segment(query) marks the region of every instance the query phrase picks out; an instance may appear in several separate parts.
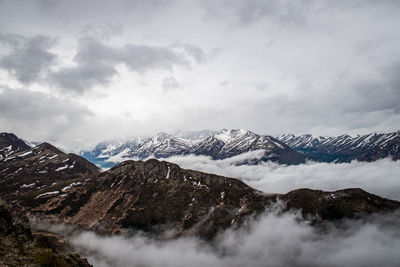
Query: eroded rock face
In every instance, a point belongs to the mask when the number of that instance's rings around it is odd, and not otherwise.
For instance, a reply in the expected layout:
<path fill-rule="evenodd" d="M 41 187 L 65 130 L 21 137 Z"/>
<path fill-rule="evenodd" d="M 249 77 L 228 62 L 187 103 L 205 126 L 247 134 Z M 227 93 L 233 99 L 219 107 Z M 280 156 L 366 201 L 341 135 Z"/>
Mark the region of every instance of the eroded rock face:
<path fill-rule="evenodd" d="M 251 215 L 261 214 L 269 206 L 280 200 L 286 204 L 282 212 L 292 209 L 300 209 L 304 217 L 314 223 L 348 217 L 357 217 L 367 213 L 391 211 L 400 207 L 399 202 L 388 200 L 368 193 L 360 189 L 348 189 L 331 192 L 325 192 L 317 190 L 303 189 L 294 190 L 286 194 L 266 194 L 250 187 L 239 180 L 195 171 L 182 169 L 176 165 L 168 162 L 151 159 L 147 161 L 127 161 L 92 179 L 83 186 L 72 187 L 65 191 L 66 196 L 48 195 L 44 203 L 35 208 L 31 209 L 32 213 L 38 214 L 44 219 L 73 224 L 102 233 L 110 234 L 132 230 L 139 230 L 155 234 L 161 237 L 173 237 L 181 235 L 198 235 L 207 239 L 212 239 L 219 230 L 238 226 Z"/>
<path fill-rule="evenodd" d="M 0 202 L 0 266 L 78 266 L 82 267 L 91 266 L 87 261 L 76 254 L 70 253 L 65 249 L 65 241 L 59 236 L 51 233 L 43 232 L 32 232 L 29 226 L 28 218 L 24 217 L 19 218 L 14 216 L 4 202 Z"/>

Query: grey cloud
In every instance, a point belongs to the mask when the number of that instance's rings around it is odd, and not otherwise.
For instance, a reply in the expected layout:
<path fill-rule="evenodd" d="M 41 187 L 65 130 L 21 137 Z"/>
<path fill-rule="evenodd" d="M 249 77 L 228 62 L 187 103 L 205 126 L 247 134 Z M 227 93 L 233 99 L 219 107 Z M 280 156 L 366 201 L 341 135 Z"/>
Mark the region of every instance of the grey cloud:
<path fill-rule="evenodd" d="M 400 113 L 400 104 L 398 100 L 400 97 L 400 60 L 392 64 L 381 69 L 380 72 L 380 79 L 377 81 L 372 81 L 356 84 L 356 91 L 363 104 L 362 110 L 369 111 L 378 111 L 390 109 L 396 113 Z"/>
<path fill-rule="evenodd" d="M 28 84 L 41 78 L 44 73 L 49 70 L 50 65 L 55 61 L 56 55 L 48 51 L 54 43 L 54 40 L 47 36 L 39 35 L 29 38 L 25 38 L 21 36 L 4 34 L 0 36 L 0 41 L 11 46 L 12 52 L 0 59 L 0 67 L 4 69 L 14 76 L 21 82 L 25 84 Z"/>
<path fill-rule="evenodd" d="M 220 86 L 227 87 L 231 87 L 231 88 L 243 90 L 247 88 L 254 89 L 261 91 L 267 90 L 269 86 L 270 85 L 266 82 L 243 82 L 232 80 L 225 80 L 220 83 Z"/>
<path fill-rule="evenodd" d="M 179 47 L 180 45 L 188 55 L 194 58 L 194 60 L 198 63 L 202 63 L 208 60 L 208 56 L 200 47 L 190 44 L 181 44 L 177 46 Z"/>
<path fill-rule="evenodd" d="M 66 133 L 68 129 L 75 129 L 93 115 L 91 111 L 85 106 L 70 99 L 57 98 L 42 92 L 37 92 L 20 89 L 12 89 L 3 88 L 0 92 L 0 120 L 3 130 L 10 129 L 22 136 L 28 136 L 33 140 L 45 140 L 49 141 L 56 140 L 61 134 Z"/>
<path fill-rule="evenodd" d="M 249 26 L 264 19 L 276 22 L 283 26 L 296 26 L 307 25 L 308 21 L 313 14 L 326 13 L 327 16 L 336 11 L 355 9 L 359 9 L 365 7 L 385 7 L 390 9 L 399 7 L 399 2 L 395 0 L 378 1 L 374 0 L 345 0 L 329 1 L 307 0 L 286 0 L 282 1 L 276 0 L 249 0 L 245 1 L 237 0 L 225 0 L 223 1 L 202 1 L 201 5 L 204 9 L 206 19 L 219 20 L 224 20 L 229 21 L 236 26 Z"/>
<path fill-rule="evenodd" d="M 20 48 L 23 44 L 25 42 L 25 38 L 22 36 L 17 34 L 13 34 L 0 32 L 0 43 L 1 43 L 8 46 L 12 48 Z"/>
<path fill-rule="evenodd" d="M 166 92 L 173 90 L 180 89 L 181 87 L 177 80 L 172 76 L 171 76 L 163 78 L 162 87 L 165 93 Z"/>
<path fill-rule="evenodd" d="M 82 36 L 89 37 L 97 39 L 104 39 L 109 40 L 112 36 L 121 34 L 123 30 L 123 29 L 122 25 L 118 24 L 114 24 L 108 23 L 102 24 L 88 23 L 82 27 L 81 32 Z"/>
<path fill-rule="evenodd" d="M 222 1 L 217 4 L 213 1 L 207 1 L 202 4 L 205 9 L 206 14 L 206 18 L 217 19 L 223 18 L 231 20 L 237 25 L 246 26 L 265 18 L 273 19 L 285 24 L 303 24 L 306 20 L 306 12 L 311 8 L 314 1 L 310 0 L 292 1 L 276 1 L 254 0 L 246 1 L 234 0 L 232 1 Z"/>
<path fill-rule="evenodd" d="M 77 67 L 67 68 L 62 68 L 57 72 L 51 74 L 51 80 L 56 84 L 75 93 L 81 94 L 95 85 L 100 84 L 106 84 L 117 72 L 115 68 L 117 64 L 124 64 L 132 71 L 142 74 L 150 70 L 158 69 L 172 71 L 174 66 L 181 66 L 186 67 L 190 66 L 190 61 L 187 54 L 183 53 L 177 49 L 168 47 L 127 44 L 121 47 L 115 47 L 107 45 L 98 40 L 90 38 L 85 38 L 80 41 L 77 54 L 74 59 L 77 64 Z M 200 49 L 190 53 L 195 57 L 199 57 Z"/>
<path fill-rule="evenodd" d="M 69 93 L 81 94 L 88 90 L 92 87 L 96 85 L 107 85 L 114 74 L 116 74 L 116 71 L 114 67 L 106 64 L 95 64 L 85 63 L 76 67 L 70 68 L 64 68 L 55 73 L 51 74 L 51 78 L 57 85 L 67 89 Z"/>
<path fill-rule="evenodd" d="M 164 47 L 151 46 L 139 45 L 135 45 L 127 44 L 121 54 L 121 61 L 125 63 L 131 70 L 140 72 L 144 72 L 150 69 L 163 69 L 172 70 L 173 65 L 189 65 L 186 57 L 178 52 L 172 50 Z"/>
<path fill-rule="evenodd" d="M 21 3 L 7 3 L 9 9 L 24 9 L 28 6 L 32 10 L 24 10 L 30 17 L 31 15 L 29 11 L 33 10 L 40 11 L 36 13 L 41 16 L 45 16 L 43 20 L 57 21 L 56 23 L 70 23 L 79 22 L 77 23 L 96 21 L 107 21 L 126 20 L 130 22 L 144 22 L 159 13 L 161 8 L 169 7 L 168 6 L 172 1 L 162 0 L 116 0 L 111 2 L 106 0 L 89 0 L 85 1 L 73 0 L 67 2 L 60 0 L 40 0 L 28 1 L 17 1 Z M 16 12 L 16 13 L 17 16 L 22 16 Z"/>

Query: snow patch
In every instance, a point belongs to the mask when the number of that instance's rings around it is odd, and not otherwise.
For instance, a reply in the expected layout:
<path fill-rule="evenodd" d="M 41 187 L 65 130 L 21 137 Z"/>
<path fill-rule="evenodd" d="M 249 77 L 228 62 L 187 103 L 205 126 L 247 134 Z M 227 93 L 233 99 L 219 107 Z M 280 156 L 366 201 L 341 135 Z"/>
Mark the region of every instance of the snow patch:
<path fill-rule="evenodd" d="M 59 191 L 54 191 L 50 192 L 46 192 L 39 195 L 34 198 L 38 198 L 48 195 L 52 195 L 59 194 Z"/>
<path fill-rule="evenodd" d="M 55 171 L 57 172 L 65 169 L 69 168 L 69 165 L 65 165 L 65 166 L 57 168 Z"/>

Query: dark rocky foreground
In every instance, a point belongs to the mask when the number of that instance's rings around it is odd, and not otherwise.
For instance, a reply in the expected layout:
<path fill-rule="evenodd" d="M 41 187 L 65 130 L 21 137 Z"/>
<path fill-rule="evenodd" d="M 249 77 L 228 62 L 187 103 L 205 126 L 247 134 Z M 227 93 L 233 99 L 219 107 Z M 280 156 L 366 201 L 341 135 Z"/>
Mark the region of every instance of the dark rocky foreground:
<path fill-rule="evenodd" d="M 29 226 L 29 222 L 26 216 L 11 215 L 10 209 L 1 200 L 0 205 L 0 266 L 77 266 L 82 267 L 91 266 L 87 261 L 76 254 L 69 252 L 67 245 L 61 236 L 52 233 L 37 231 L 32 231 Z"/>
<path fill-rule="evenodd" d="M 66 154 L 49 144 L 45 143 L 34 148 L 14 152 L 0 161 L 0 196 L 12 205 L 14 215 L 11 216 L 4 206 L 1 215 L 4 244 L 13 244 L 9 254 L 3 245 L 2 255 L 3 265 L 12 265 L 19 260 L 34 265 L 39 261 L 52 260 L 63 262 L 71 260 L 73 264 L 88 264 L 75 255 L 65 254 L 66 248 L 59 245 L 65 242 L 57 235 L 41 232 L 31 232 L 25 219 L 25 224 L 14 223 L 15 218 L 28 218 L 37 222 L 62 223 L 74 225 L 80 229 L 93 230 L 101 234 L 110 235 L 118 233 L 131 235 L 138 231 L 163 239 L 194 235 L 211 241 L 220 230 L 239 227 L 249 218 L 268 212 L 268 208 L 282 202 L 280 213 L 293 209 L 302 211 L 303 219 L 315 225 L 328 221 L 336 221 L 346 218 L 362 218 L 369 214 L 389 212 L 399 208 L 400 202 L 385 199 L 356 188 L 329 192 L 306 189 L 298 189 L 285 194 L 267 194 L 251 188 L 240 180 L 191 170 L 182 169 L 178 165 L 153 159 L 145 161 L 126 161 L 101 174 L 98 168 L 84 159 L 74 154 Z M 48 258 L 28 256 L 26 248 L 36 255 L 52 255 Z"/>

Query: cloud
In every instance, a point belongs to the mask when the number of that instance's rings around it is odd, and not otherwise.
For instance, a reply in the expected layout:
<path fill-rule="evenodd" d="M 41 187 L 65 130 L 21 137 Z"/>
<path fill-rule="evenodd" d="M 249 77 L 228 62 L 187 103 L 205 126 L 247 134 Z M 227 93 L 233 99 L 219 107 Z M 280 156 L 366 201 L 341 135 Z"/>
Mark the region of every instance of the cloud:
<path fill-rule="evenodd" d="M 205 1 L 203 4 L 206 14 L 206 18 L 211 19 L 219 19 L 223 18 L 232 21 L 237 26 L 248 26 L 261 20 L 267 18 L 278 21 L 284 24 L 300 24 L 304 23 L 308 9 L 312 8 L 314 1 L 307 0 L 295 1 L 274 1 L 252 0 L 244 2 L 239 0 L 235 0 L 233 1 L 221 1 L 217 3 L 210 1 Z"/>
<path fill-rule="evenodd" d="M 213 160 L 208 157 L 202 156 L 178 156 L 167 158 L 166 160 L 177 164 L 184 168 L 202 171 L 241 179 L 244 182 L 255 188 L 268 193 L 286 193 L 291 190 L 299 188 L 307 188 L 331 191 L 341 189 L 358 187 L 377 195 L 392 199 L 400 200 L 400 165 L 400 161 L 393 161 L 389 159 L 384 159 L 373 162 L 360 162 L 354 161 L 350 163 L 343 163 L 339 164 L 331 163 L 320 163 L 310 162 L 306 164 L 291 166 L 284 166 L 271 163 L 262 163 L 258 165 L 239 165 L 248 160 L 255 159 L 260 159 L 262 156 L 262 151 L 255 151 L 253 152 L 245 153 L 233 158 L 222 160 Z"/>
<path fill-rule="evenodd" d="M 117 72 L 116 67 L 119 64 L 124 64 L 131 71 L 143 74 L 151 70 L 163 70 L 172 71 L 175 66 L 179 66 L 186 67 L 190 66 L 191 61 L 189 57 L 195 58 L 195 63 L 203 61 L 202 50 L 194 46 L 184 47 L 183 51 L 179 47 L 138 45 L 129 43 L 121 47 L 110 46 L 103 43 L 100 40 L 92 38 L 84 38 L 79 41 L 78 51 L 74 58 L 76 66 L 61 69 L 51 75 L 51 80 L 60 87 L 78 94 L 82 94 L 87 90 L 96 85 L 106 85 Z"/>
<path fill-rule="evenodd" d="M 356 221 L 348 220 L 339 225 L 325 225 L 326 231 L 321 231 L 309 225 L 298 220 L 298 213 L 291 213 L 281 214 L 272 211 L 265 214 L 256 220 L 250 220 L 245 228 L 238 230 L 229 230 L 222 232 L 215 242 L 210 245 L 195 238 L 182 238 L 166 241 L 162 241 L 143 235 L 139 235 L 129 238 L 118 236 L 106 237 L 97 235 L 91 232 L 86 232 L 72 237 L 71 242 L 75 248 L 83 255 L 88 258 L 90 263 L 96 266 L 169 266 L 173 267 L 186 266 L 247 266 L 251 267 L 266 266 L 371 266 L 397 266 L 400 262 L 398 255 L 400 247 L 400 231 L 398 227 L 399 213 L 372 216 L 363 221 Z"/>
<path fill-rule="evenodd" d="M 85 122 L 89 118 L 94 114 L 85 106 L 69 99 L 57 98 L 45 93 L 19 89 L 12 89 L 3 88 L 0 92 L 0 122 L 3 130 L 13 129 L 14 132 L 22 137 L 30 136 L 31 140 L 42 140 L 51 141 L 57 139 L 60 135 L 64 134 L 68 135 L 69 130 L 75 129 Z"/>
<path fill-rule="evenodd" d="M 82 36 L 88 37 L 101 40 L 109 40 L 112 36 L 121 34 L 123 30 L 122 26 L 119 24 L 114 24 L 108 23 L 102 24 L 88 23 L 81 28 Z"/>
<path fill-rule="evenodd" d="M 163 78 L 162 87 L 165 93 L 166 92 L 173 90 L 180 89 L 181 87 L 177 80 L 172 76 L 171 76 Z"/>
<path fill-rule="evenodd" d="M 38 35 L 30 38 L 26 38 L 22 36 L 9 34 L 0 34 L 0 42 L 7 44 L 11 47 L 12 52 L 0 59 L 0 67 L 6 70 L 22 83 L 27 84 L 38 80 L 41 78 L 54 62 L 57 57 L 56 55 L 48 51 L 54 44 L 54 40 L 48 36 Z"/>
<path fill-rule="evenodd" d="M 21 87 L 13 78 L 24 80 L 29 89 L 46 91 L 56 96 L 71 97 L 86 105 L 105 121 L 92 125 L 92 132 L 75 129 L 85 143 L 115 137 L 123 137 L 141 134 L 154 134 L 158 131 L 234 128 L 244 128 L 261 134 L 310 133 L 321 135 L 358 134 L 395 131 L 400 123 L 399 106 L 396 101 L 399 97 L 398 66 L 399 44 L 399 1 L 383 0 L 326 1 L 306 0 L 263 1 L 259 0 L 205 1 L 126 0 L 108 1 L 0 1 L 0 23 L 4 32 L 10 33 L 0 48 L 0 55 L 6 57 L 10 75 L 2 68 L 0 72 L 0 83 L 9 87 Z M 55 46 L 37 45 L 33 47 L 56 56 L 53 60 L 45 56 L 32 57 L 33 64 L 21 65 L 15 51 L 32 51 L 25 47 L 26 40 L 39 35 L 57 39 Z M 168 94 L 161 88 L 165 77 L 174 77 L 185 90 L 177 90 Z M 107 135 L 102 129 L 109 128 L 110 123 L 119 128 Z M 177 85 L 166 80 L 165 87 Z M 136 121 L 126 121 L 127 114 Z"/>

